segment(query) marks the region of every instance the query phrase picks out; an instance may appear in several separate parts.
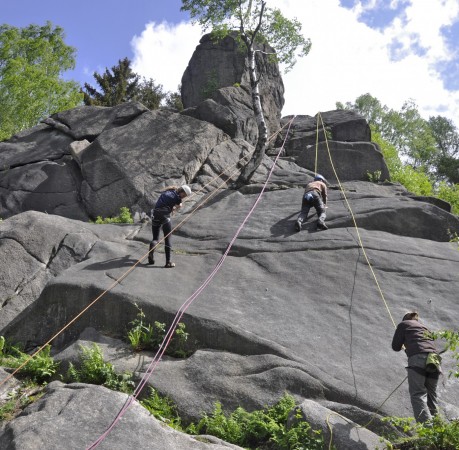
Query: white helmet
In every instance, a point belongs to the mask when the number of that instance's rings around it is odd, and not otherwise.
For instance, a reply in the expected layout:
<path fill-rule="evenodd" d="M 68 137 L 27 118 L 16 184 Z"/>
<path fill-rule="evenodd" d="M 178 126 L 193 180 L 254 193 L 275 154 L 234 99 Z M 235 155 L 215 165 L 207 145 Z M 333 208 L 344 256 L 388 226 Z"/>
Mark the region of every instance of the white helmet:
<path fill-rule="evenodd" d="M 187 185 L 183 185 L 182 184 L 181 189 L 186 195 L 187 196 L 191 195 L 192 192 L 190 187 Z"/>

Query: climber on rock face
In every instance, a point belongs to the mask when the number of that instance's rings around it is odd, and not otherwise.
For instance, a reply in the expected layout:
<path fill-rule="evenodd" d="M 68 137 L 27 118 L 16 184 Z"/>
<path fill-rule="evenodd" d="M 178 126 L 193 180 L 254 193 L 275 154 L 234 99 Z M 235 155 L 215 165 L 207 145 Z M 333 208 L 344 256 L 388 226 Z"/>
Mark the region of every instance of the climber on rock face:
<path fill-rule="evenodd" d="M 393 337 L 392 348 L 395 351 L 400 351 L 404 345 L 408 360 L 408 379 L 409 391 L 415 420 L 418 422 L 427 422 L 438 412 L 437 391 L 436 393 L 439 376 L 441 372 L 440 359 L 434 342 L 428 335 L 429 331 L 426 326 L 419 322 L 419 316 L 417 312 L 409 312 L 403 317 L 402 321 L 397 327 Z"/>
<path fill-rule="evenodd" d="M 165 239 L 165 244 L 166 268 L 172 268 L 176 266 L 171 260 L 171 238 L 170 234 L 172 230 L 171 220 L 170 217 L 173 211 L 181 207 L 183 199 L 191 194 L 190 186 L 184 185 L 180 187 L 170 186 L 159 197 L 152 212 L 152 231 L 153 237 L 149 247 L 148 262 L 150 264 L 154 264 L 154 248 L 158 243 L 160 229 L 162 228 Z"/>
<path fill-rule="evenodd" d="M 314 178 L 314 180 L 307 184 L 304 193 L 302 203 L 301 211 L 295 224 L 296 231 L 301 231 L 302 224 L 307 218 L 310 209 L 313 205 L 316 210 L 318 218 L 317 227 L 320 230 L 324 230 L 329 229 L 325 223 L 326 214 L 325 212 L 327 200 L 327 190 L 326 181 L 323 176 L 317 174 Z"/>

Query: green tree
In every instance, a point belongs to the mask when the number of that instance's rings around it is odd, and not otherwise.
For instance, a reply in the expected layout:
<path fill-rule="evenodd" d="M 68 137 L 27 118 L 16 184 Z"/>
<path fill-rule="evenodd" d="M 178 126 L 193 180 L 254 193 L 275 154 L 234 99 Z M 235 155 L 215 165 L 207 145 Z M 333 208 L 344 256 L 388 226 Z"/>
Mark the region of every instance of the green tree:
<path fill-rule="evenodd" d="M 383 106 L 379 100 L 367 93 L 358 97 L 355 101 L 355 103 L 347 102 L 344 104 L 340 102 L 336 102 L 336 108 L 339 109 L 355 110 L 365 118 L 369 124 L 373 126 L 378 132 L 381 132 L 385 117 L 388 112 L 387 106 Z"/>
<path fill-rule="evenodd" d="M 181 90 L 181 85 L 179 85 L 177 91 L 175 92 L 168 92 L 165 99 L 165 106 L 179 111 L 182 111 L 184 108 L 182 101 L 180 90 Z"/>
<path fill-rule="evenodd" d="M 83 101 L 79 85 L 73 81 L 64 81 L 60 76 L 66 71 L 74 68 L 76 50 L 64 43 L 64 30 L 58 26 L 54 27 L 49 21 L 45 26 L 31 25 L 24 28 L 13 27 L 5 24 L 0 26 L 0 140 L 8 139 L 12 135 L 24 129 L 34 126 L 42 119 L 57 112 L 75 107 Z"/>
<path fill-rule="evenodd" d="M 107 68 L 102 75 L 95 72 L 93 75 L 101 91 L 101 92 L 87 83 L 84 84 L 84 101 L 86 105 L 105 106 L 115 106 L 124 102 L 131 101 L 137 91 L 140 77 L 132 71 L 130 59 L 125 58 L 118 61 L 118 65 L 112 67 L 111 71 Z"/>
<path fill-rule="evenodd" d="M 87 83 L 84 84 L 84 101 L 86 105 L 105 106 L 109 107 L 130 101 L 138 101 L 145 105 L 148 109 L 158 109 L 161 103 L 166 96 L 161 85 L 156 85 L 153 79 L 142 78 L 131 69 L 131 61 L 127 58 L 118 61 L 118 65 L 114 66 L 109 71 L 108 67 L 103 74 L 94 73 L 93 75 L 101 91 Z"/>
<path fill-rule="evenodd" d="M 375 131 L 379 133 L 384 140 L 395 146 L 400 156 L 404 158 L 413 168 L 421 170 L 425 172 L 435 172 L 434 166 L 437 158 L 438 151 L 433 133 L 427 121 L 421 117 L 416 104 L 411 100 L 406 101 L 403 105 L 400 111 L 390 109 L 386 106 L 381 104 L 379 100 L 367 93 L 358 97 L 354 103 L 348 102 L 344 104 L 337 102 L 335 106 L 339 109 L 351 109 L 356 111 L 367 119 L 368 123 L 374 127 Z"/>
<path fill-rule="evenodd" d="M 244 50 L 248 61 L 252 95 L 252 104 L 258 128 L 258 140 L 252 158 L 242 171 L 240 182 L 248 181 L 261 162 L 264 155 L 268 136 L 268 131 L 262 109 L 258 85 L 259 81 L 256 65 L 256 54 L 262 50 L 257 49 L 257 44 L 264 44 L 268 43 L 275 49 L 275 53 L 270 57 L 286 66 L 286 70 L 290 70 L 296 62 L 296 57 L 301 57 L 307 55 L 310 49 L 311 43 L 309 39 L 305 39 L 301 33 L 301 25 L 297 19 L 290 20 L 284 17 L 279 9 L 267 8 L 265 0 L 220 0 L 216 1 L 202 0 L 182 0 L 181 10 L 189 12 L 192 20 L 202 26 L 203 30 L 211 30 L 213 37 L 220 40 L 237 30 L 237 38 L 240 48 Z"/>
<path fill-rule="evenodd" d="M 405 102 L 401 111 L 395 111 L 381 104 L 379 100 L 369 94 L 365 94 L 358 97 L 355 102 L 336 103 L 337 109 L 351 109 L 356 111 L 368 120 L 372 133 L 372 140 L 379 145 L 390 172 L 391 180 L 401 183 L 409 191 L 417 195 L 438 197 L 450 203 L 454 214 L 459 213 L 459 134 L 452 121 L 442 116 L 430 117 L 428 121 L 422 119 L 415 104 L 411 101 Z"/>
<path fill-rule="evenodd" d="M 398 182 L 404 186 L 409 191 L 416 195 L 429 196 L 433 194 L 433 187 L 431 181 L 426 173 L 414 169 L 411 165 L 403 163 L 395 146 L 383 139 L 379 132 L 376 131 L 374 126 L 371 126 L 372 130 L 372 141 L 377 143 L 382 152 L 390 173 L 391 180 L 394 182 Z"/>
<path fill-rule="evenodd" d="M 450 183 L 459 183 L 459 134 L 456 127 L 451 120 L 441 116 L 437 116 L 435 117 L 430 117 L 428 122 L 438 149 L 437 156 L 435 163 L 436 169 L 436 179 L 449 182 Z"/>
<path fill-rule="evenodd" d="M 168 94 L 163 91 L 163 86 L 160 84 L 156 85 L 153 79 L 148 79 L 142 78 L 142 79 L 138 87 L 138 91 L 134 97 L 138 101 L 151 110 L 158 109 L 166 98 Z"/>

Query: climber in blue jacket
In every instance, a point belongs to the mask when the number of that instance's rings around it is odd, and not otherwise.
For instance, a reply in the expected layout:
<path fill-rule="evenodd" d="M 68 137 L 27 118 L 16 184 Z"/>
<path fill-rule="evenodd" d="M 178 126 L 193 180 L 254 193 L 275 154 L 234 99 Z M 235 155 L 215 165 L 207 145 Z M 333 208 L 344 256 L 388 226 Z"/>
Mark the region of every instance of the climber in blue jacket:
<path fill-rule="evenodd" d="M 187 184 L 180 187 L 170 186 L 159 197 L 152 212 L 152 231 L 153 237 L 149 247 L 148 262 L 150 264 L 154 264 L 154 249 L 158 243 L 160 229 L 162 228 L 165 240 L 165 244 L 166 268 L 171 268 L 175 267 L 175 263 L 171 262 L 171 236 L 172 227 L 170 218 L 173 211 L 181 207 L 183 199 L 191 194 L 191 189 Z"/>

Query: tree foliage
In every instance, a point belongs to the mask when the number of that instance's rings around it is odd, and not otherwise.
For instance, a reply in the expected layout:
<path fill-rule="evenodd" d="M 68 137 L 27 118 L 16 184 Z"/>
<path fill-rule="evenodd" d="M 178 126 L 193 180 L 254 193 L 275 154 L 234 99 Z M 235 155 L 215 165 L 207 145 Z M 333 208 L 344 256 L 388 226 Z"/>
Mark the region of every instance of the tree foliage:
<path fill-rule="evenodd" d="M 451 120 L 441 116 L 437 116 L 435 117 L 430 117 L 428 122 L 436 143 L 437 153 L 435 160 L 435 163 L 437 179 L 444 181 L 448 181 L 452 183 L 459 183 L 459 132 Z"/>
<path fill-rule="evenodd" d="M 64 43 L 64 30 L 60 26 L 55 27 L 48 21 L 45 26 L 31 25 L 24 28 L 13 27 L 5 24 L 0 26 L 0 140 L 8 139 L 12 134 L 35 125 L 42 119 L 57 112 L 74 107 L 81 103 L 82 99 L 79 86 L 76 82 L 62 80 L 61 75 L 66 71 L 74 68 L 76 50 Z"/>
<path fill-rule="evenodd" d="M 340 109 L 351 109 L 356 111 L 366 118 L 370 125 L 372 132 L 372 140 L 378 144 L 382 151 L 390 172 L 392 181 L 400 182 L 411 192 L 417 195 L 433 195 L 450 203 L 454 214 L 459 214 L 459 146 L 459 133 L 452 121 L 442 116 L 430 117 L 428 121 L 421 117 L 416 105 L 411 101 L 406 101 L 400 111 L 393 110 L 382 104 L 379 100 L 367 93 L 358 97 L 354 103 L 348 102 L 344 104 L 337 102 L 336 107 Z"/>
<path fill-rule="evenodd" d="M 249 70 L 252 93 L 252 103 L 258 127 L 258 139 L 252 159 L 245 167 L 241 175 L 241 182 L 248 181 L 260 163 L 264 155 L 268 132 L 261 105 L 260 95 L 258 89 L 259 77 L 256 71 L 256 53 L 261 51 L 256 45 L 268 43 L 276 50 L 270 57 L 284 65 L 287 72 L 296 64 L 296 58 L 307 55 L 312 43 L 301 34 L 301 23 L 296 19 L 286 19 L 278 8 L 267 8 L 265 0 L 182 0 L 182 10 L 190 13 L 192 21 L 200 24 L 204 31 L 210 29 L 214 38 L 220 40 L 227 36 L 236 32 L 236 38 L 240 48 L 245 50 L 249 64 Z"/>
<path fill-rule="evenodd" d="M 429 171 L 434 163 L 436 157 L 437 151 L 433 134 L 428 122 L 422 118 L 415 103 L 411 100 L 406 101 L 403 105 L 400 111 L 390 109 L 386 106 L 381 104 L 379 100 L 367 93 L 358 97 L 354 103 L 348 102 L 344 105 L 338 102 L 336 105 L 338 109 L 351 109 L 356 111 L 366 118 L 368 122 L 381 137 L 395 147 L 400 155 L 410 164 L 415 168 L 419 168 L 425 171 Z"/>
<path fill-rule="evenodd" d="M 180 91 L 181 89 L 181 85 L 179 85 L 177 91 L 173 92 L 168 92 L 166 95 L 165 101 L 164 103 L 166 107 L 179 111 L 182 111 L 184 108 L 182 100 Z"/>
<path fill-rule="evenodd" d="M 130 101 L 138 101 L 145 105 L 148 109 L 158 109 L 161 103 L 166 97 L 167 94 L 163 91 L 163 86 L 155 83 L 153 79 L 142 78 L 131 69 L 131 62 L 127 57 L 118 61 L 117 65 L 112 67 L 110 71 L 108 67 L 103 74 L 94 73 L 93 75 L 99 87 L 99 90 L 87 83 L 84 84 L 84 101 L 86 105 L 105 106 L 109 107 Z"/>

